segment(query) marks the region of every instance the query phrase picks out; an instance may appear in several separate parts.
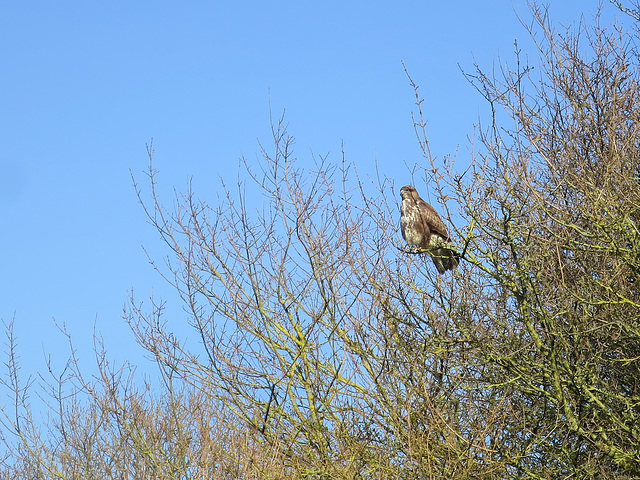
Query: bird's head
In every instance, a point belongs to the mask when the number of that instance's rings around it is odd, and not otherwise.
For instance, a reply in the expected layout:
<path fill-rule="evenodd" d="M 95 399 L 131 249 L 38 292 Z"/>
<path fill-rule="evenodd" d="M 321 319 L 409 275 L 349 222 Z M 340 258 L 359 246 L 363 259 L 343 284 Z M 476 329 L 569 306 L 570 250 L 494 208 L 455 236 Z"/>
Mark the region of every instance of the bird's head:
<path fill-rule="evenodd" d="M 415 187 L 411 185 L 406 185 L 401 188 L 400 191 L 401 196 L 403 199 L 408 198 L 413 198 L 413 196 L 417 193 Z"/>

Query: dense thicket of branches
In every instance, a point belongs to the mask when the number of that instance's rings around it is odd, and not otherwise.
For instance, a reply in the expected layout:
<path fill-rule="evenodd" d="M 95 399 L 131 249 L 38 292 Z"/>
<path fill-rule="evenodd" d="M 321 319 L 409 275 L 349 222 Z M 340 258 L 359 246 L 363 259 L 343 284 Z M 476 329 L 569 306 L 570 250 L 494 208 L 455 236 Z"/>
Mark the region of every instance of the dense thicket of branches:
<path fill-rule="evenodd" d="M 487 127 L 480 128 L 470 164 L 461 166 L 431 158 L 418 88 L 415 126 L 424 154 L 423 167 L 413 172 L 446 216 L 463 255 L 458 271 L 440 277 L 427 258 L 402 253 L 398 228 L 398 187 L 391 180 L 362 181 L 344 158 L 337 166 L 324 159 L 304 170 L 293 155 L 293 142 L 282 121 L 273 125 L 273 148 L 264 150 L 262 164 L 246 166 L 247 177 L 217 205 L 206 204 L 189 191 L 167 210 L 155 190 L 157 172 L 150 166 L 150 190 L 144 208 L 170 250 L 170 262 L 157 267 L 182 297 L 199 342 L 178 339 L 164 319 L 162 305 L 145 306 L 133 298 L 126 315 L 139 343 L 157 359 L 165 383 L 158 389 L 136 387 L 126 371 L 112 368 L 98 347 L 99 378 L 86 380 L 71 361 L 68 374 L 51 383 L 52 417 L 44 432 L 33 421 L 15 361 L 12 338 L 7 381 L 15 406 L 4 410 L 4 476 L 18 478 L 637 478 L 640 474 L 640 152 L 640 63 L 633 47 L 636 36 L 618 28 L 582 25 L 574 31 L 555 32 L 543 11 L 533 8 L 532 37 L 538 41 L 540 60 L 533 71 L 516 52 L 513 65 L 504 64 L 499 76 L 488 76 L 479 69 L 468 76 L 495 112 Z"/>
<path fill-rule="evenodd" d="M 586 28 L 578 34 L 553 32 L 542 12 L 536 12 L 541 31 L 542 75 L 538 80 L 518 61 L 516 70 L 505 70 L 501 81 L 478 74 L 471 78 L 494 108 L 505 110 L 515 121 L 515 128 L 500 129 L 495 125 L 482 135 L 484 161 L 481 175 L 462 198 L 469 223 L 475 223 L 468 258 L 482 270 L 481 279 L 493 278 L 495 284 L 474 286 L 476 299 L 492 297 L 504 303 L 484 313 L 489 328 L 505 327 L 500 349 L 494 342 L 480 342 L 488 360 L 500 367 L 494 372 L 514 389 L 523 420 L 535 435 L 527 435 L 524 465 L 536 472 L 545 464 L 546 476 L 575 475 L 610 476 L 624 473 L 640 473 L 640 433 L 639 422 L 640 298 L 638 294 L 640 195 L 638 59 L 627 35 L 618 29 Z"/>

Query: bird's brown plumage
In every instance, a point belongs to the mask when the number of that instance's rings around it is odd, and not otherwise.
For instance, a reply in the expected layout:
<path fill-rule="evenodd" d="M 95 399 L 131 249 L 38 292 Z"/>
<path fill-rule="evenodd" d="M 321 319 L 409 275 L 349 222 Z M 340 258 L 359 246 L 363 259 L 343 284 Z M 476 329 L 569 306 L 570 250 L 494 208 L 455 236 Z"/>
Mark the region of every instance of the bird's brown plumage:
<path fill-rule="evenodd" d="M 401 210 L 401 231 L 406 242 L 420 253 L 425 252 L 430 254 L 440 274 L 457 267 L 459 254 L 452 247 L 452 243 L 445 225 L 435 209 L 421 198 L 413 186 L 409 185 L 401 188 L 400 192 L 402 197 Z"/>

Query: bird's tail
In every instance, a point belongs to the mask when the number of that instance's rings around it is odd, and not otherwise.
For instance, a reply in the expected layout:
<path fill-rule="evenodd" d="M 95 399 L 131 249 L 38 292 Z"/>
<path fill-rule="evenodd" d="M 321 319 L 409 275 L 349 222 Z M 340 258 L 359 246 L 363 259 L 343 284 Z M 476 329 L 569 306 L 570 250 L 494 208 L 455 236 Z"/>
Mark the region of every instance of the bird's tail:
<path fill-rule="evenodd" d="M 455 249 L 448 247 L 441 247 L 431 251 L 431 256 L 435 265 L 437 268 L 439 273 L 442 274 L 457 267 L 459 263 L 459 259 L 460 255 Z"/>

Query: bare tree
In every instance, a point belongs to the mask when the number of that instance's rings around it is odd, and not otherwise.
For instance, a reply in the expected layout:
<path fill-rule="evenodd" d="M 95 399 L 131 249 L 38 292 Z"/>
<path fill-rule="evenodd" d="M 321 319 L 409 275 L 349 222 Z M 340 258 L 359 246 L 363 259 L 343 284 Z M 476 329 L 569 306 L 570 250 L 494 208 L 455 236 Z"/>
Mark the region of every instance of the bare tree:
<path fill-rule="evenodd" d="M 497 76 L 478 68 L 468 76 L 494 112 L 487 127 L 479 127 L 470 164 L 458 165 L 452 158 L 438 159 L 431 155 L 418 85 L 409 77 L 416 95 L 415 128 L 424 156 L 413 172 L 417 184 L 426 184 L 461 254 L 459 269 L 440 276 L 427 257 L 403 253 L 398 227 L 398 187 L 389 178 L 362 179 L 344 157 L 335 165 L 327 157 L 298 163 L 284 120 L 274 122 L 272 145 L 262 149 L 261 164 L 244 163 L 244 176 L 214 203 L 200 200 L 192 190 L 177 195 L 170 209 L 159 195 L 151 146 L 148 188 L 135 184 L 145 211 L 170 251 L 167 261 L 153 264 L 180 296 L 198 341 L 178 337 L 161 301 L 142 302 L 132 297 L 125 314 L 139 343 L 152 354 L 161 369 L 162 385 L 136 384 L 131 367 L 110 365 L 104 346 L 96 339 L 97 376 L 86 378 L 72 352 L 65 370 L 43 377 L 51 415 L 44 431 L 34 420 L 28 398 L 33 385 L 21 379 L 12 329 L 8 328 L 5 388 L 13 400 L 2 410 L 4 478 L 609 478 L 637 478 L 640 473 L 640 301 L 637 282 L 640 265 L 639 63 L 631 35 L 620 27 L 582 24 L 575 30 L 555 31 L 544 10 L 534 6 L 530 30 L 541 55 L 535 71 L 524 60 L 517 46 L 513 65 L 503 64 Z"/>
<path fill-rule="evenodd" d="M 178 341 L 157 320 L 161 311 L 134 311 L 130 319 L 140 341 L 166 367 L 234 412 L 270 445 L 284 445 L 289 464 L 297 471 L 324 477 L 403 470 L 409 476 L 454 477 L 536 476 L 540 477 L 636 475 L 639 461 L 638 400 L 638 206 L 637 63 L 622 28 L 583 25 L 556 35 L 543 10 L 534 6 L 531 33 L 538 43 L 541 67 L 535 78 L 516 47 L 515 67 L 503 66 L 500 77 L 490 77 L 480 70 L 468 76 L 495 112 L 488 128 L 479 130 L 480 147 L 465 172 L 431 157 L 417 84 L 415 125 L 424 153 L 423 177 L 456 231 L 463 262 L 458 273 L 439 277 L 422 258 L 398 253 L 396 193 L 393 183 L 383 178 L 372 184 L 360 180 L 345 162 L 334 168 L 321 159 L 313 172 L 297 168 L 290 138 L 281 122 L 274 127 L 274 152 L 266 152 L 258 174 L 247 167 L 249 181 L 214 208 L 185 195 L 174 213 L 164 209 L 153 189 L 156 173 L 151 169 L 152 201 L 146 212 L 179 260 L 166 273 L 184 299 L 202 341 L 200 351 Z M 248 208 L 244 188 L 259 192 L 265 205 L 258 211 Z M 500 122 L 510 117 L 513 128 Z"/>
<path fill-rule="evenodd" d="M 250 185 L 240 184 L 238 196 L 226 191 L 225 201 L 213 208 L 188 194 L 180 199 L 175 213 L 166 211 L 154 190 L 156 172 L 150 168 L 152 205 L 145 207 L 149 217 L 179 260 L 165 272 L 189 307 L 192 324 L 203 342 L 198 346 L 182 344 L 159 320 L 160 307 L 145 313 L 134 305 L 129 318 L 140 343 L 155 355 L 159 363 L 206 394 L 222 402 L 270 445 L 285 445 L 289 460 L 298 471 L 319 475 L 360 475 L 369 470 L 394 472 L 400 463 L 414 465 L 407 470 L 445 476 L 475 468 L 466 459 L 490 454 L 483 439 L 492 425 L 470 431 L 471 401 L 461 407 L 460 395 L 477 381 L 468 372 L 471 355 L 452 334 L 447 309 L 455 297 L 451 278 L 439 280 L 422 258 L 408 258 L 399 251 L 397 200 L 390 181 L 384 179 L 377 184 L 378 194 L 365 194 L 366 186 L 350 173 L 347 163 L 335 168 L 321 159 L 315 171 L 305 172 L 297 167 L 292 152 L 293 141 L 280 121 L 274 128 L 274 152 L 263 151 L 264 162 L 256 174 L 247 167 Z M 261 210 L 251 212 L 244 189 L 265 200 Z M 435 301 L 422 284 L 426 276 L 439 284 Z M 487 406 L 488 413 L 498 419 L 498 406 Z"/>
<path fill-rule="evenodd" d="M 478 278 L 465 285 L 483 309 L 477 318 L 495 338 L 479 342 L 487 361 L 499 366 L 496 379 L 513 389 L 523 419 L 515 435 L 523 441 L 522 460 L 512 456 L 513 462 L 526 473 L 550 477 L 573 476 L 600 478 L 615 475 L 637 476 L 640 471 L 640 393 L 637 382 L 640 377 L 640 299 L 637 285 L 640 260 L 638 219 L 640 210 L 639 175 L 640 115 L 638 61 L 627 33 L 618 26 L 582 25 L 575 31 L 556 32 L 550 23 L 545 10 L 534 7 L 534 36 L 542 58 L 537 74 L 517 56 L 514 67 L 504 66 L 500 78 L 486 76 L 481 70 L 469 76 L 495 112 L 507 113 L 514 127 L 500 126 L 496 118 L 488 129 L 480 132 L 479 162 L 472 167 L 473 181 L 454 183 L 468 223 L 474 225 L 466 258 L 477 266 Z"/>

